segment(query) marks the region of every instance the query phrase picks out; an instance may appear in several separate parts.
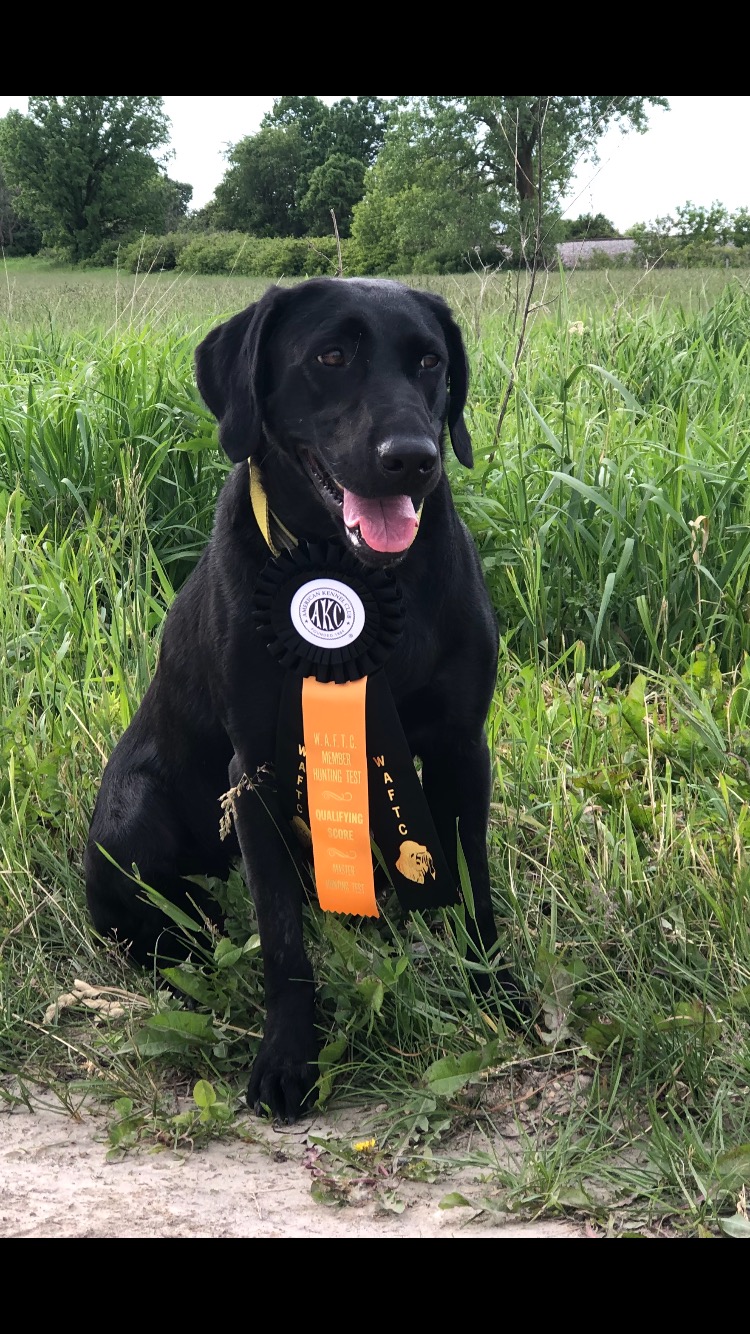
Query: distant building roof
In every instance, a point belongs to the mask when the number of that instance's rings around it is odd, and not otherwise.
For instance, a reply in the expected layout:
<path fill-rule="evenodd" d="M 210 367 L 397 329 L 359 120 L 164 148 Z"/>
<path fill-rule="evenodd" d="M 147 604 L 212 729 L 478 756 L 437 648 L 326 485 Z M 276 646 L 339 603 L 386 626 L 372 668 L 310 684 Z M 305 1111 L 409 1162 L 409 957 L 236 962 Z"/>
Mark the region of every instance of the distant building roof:
<path fill-rule="evenodd" d="M 574 267 L 577 263 L 588 260 L 594 255 L 600 253 L 613 257 L 629 254 L 635 250 L 636 244 L 634 240 L 629 238 L 615 239 L 573 240 L 561 243 L 557 247 L 563 267 Z"/>

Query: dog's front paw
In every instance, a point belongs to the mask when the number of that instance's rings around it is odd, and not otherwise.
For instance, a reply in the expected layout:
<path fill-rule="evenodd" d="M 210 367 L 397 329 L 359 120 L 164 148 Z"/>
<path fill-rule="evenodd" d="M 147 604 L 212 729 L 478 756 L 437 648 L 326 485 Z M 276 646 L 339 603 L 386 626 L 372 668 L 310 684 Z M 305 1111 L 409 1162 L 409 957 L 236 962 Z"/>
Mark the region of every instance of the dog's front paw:
<path fill-rule="evenodd" d="M 495 994 L 500 1013 L 507 1027 L 513 1031 L 522 1032 L 527 1029 L 532 1017 L 532 1007 L 529 999 L 522 991 L 513 973 L 505 966 L 498 966 L 490 971 L 472 970 L 470 977 L 471 985 L 478 1000 L 486 1002 Z"/>
<path fill-rule="evenodd" d="M 500 967 L 495 970 L 494 979 L 500 995 L 500 1008 L 502 1016 L 507 1026 L 514 1031 L 522 1031 L 528 1028 L 533 1013 L 530 999 L 521 989 L 513 973 L 505 967 Z"/>
<path fill-rule="evenodd" d="M 304 1052 L 296 1043 L 290 1045 L 277 1039 L 264 1038 L 252 1069 L 247 1095 L 248 1104 L 259 1116 L 269 1111 L 275 1120 L 291 1122 L 312 1110 L 313 1099 L 310 1095 L 318 1075 L 317 1050 L 313 1041 Z"/>

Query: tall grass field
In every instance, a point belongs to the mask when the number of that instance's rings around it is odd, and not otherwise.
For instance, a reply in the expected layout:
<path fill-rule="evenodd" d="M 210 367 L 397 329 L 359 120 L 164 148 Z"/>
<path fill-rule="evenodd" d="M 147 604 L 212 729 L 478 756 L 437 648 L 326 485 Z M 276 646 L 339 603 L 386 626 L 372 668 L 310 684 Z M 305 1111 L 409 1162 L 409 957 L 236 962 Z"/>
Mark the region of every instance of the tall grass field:
<path fill-rule="evenodd" d="M 308 937 L 319 987 L 320 1106 L 361 1105 L 397 1199 L 399 1177 L 446 1173 L 445 1207 L 531 1215 L 573 1213 L 610 1235 L 750 1235 L 746 1191 L 750 1184 L 750 286 L 747 274 L 690 271 L 539 276 L 508 410 L 497 427 L 522 324 L 525 280 L 512 273 L 406 280 L 442 291 L 464 328 L 473 369 L 468 417 L 477 459 L 472 474 L 448 461 L 457 506 L 475 536 L 502 631 L 499 673 L 488 729 L 495 773 L 489 842 L 502 952 L 533 1001 L 534 1021 L 523 1035 L 504 1029 L 495 995 L 476 1000 L 462 953 L 462 912 L 404 921 L 393 902 L 381 920 L 360 922 L 306 909 Z M 134 713 L 155 668 L 164 616 L 206 542 L 227 465 L 193 380 L 192 351 L 208 329 L 261 294 L 262 280 L 78 273 L 10 260 L 0 274 L 0 1097 L 32 1104 L 41 1084 L 70 1109 L 86 1093 L 109 1103 L 111 1155 L 166 1134 L 176 1142 L 238 1133 L 237 1107 L 264 1024 L 261 960 L 253 913 L 240 868 L 217 890 L 227 914 L 225 933 L 194 931 L 192 958 L 167 977 L 136 970 L 92 934 L 85 908 L 81 854 L 103 764 Z M 465 1198 L 450 1191 L 450 1166 L 458 1160 L 476 1168 L 476 1191 Z M 356 1164 L 344 1152 L 332 1162 L 328 1188 L 343 1199 Z M 175 1114 L 174 1093 L 190 1093 L 196 1110 Z"/>

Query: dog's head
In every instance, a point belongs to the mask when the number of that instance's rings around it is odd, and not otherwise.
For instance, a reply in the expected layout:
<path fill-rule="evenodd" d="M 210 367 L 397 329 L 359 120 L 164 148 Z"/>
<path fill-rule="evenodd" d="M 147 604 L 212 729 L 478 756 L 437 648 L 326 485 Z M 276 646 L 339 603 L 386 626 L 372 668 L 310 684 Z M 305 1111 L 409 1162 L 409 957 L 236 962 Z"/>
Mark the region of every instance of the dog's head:
<path fill-rule="evenodd" d="M 400 854 L 396 864 L 397 868 L 405 878 L 415 883 L 424 884 L 425 877 L 428 873 L 434 880 L 436 875 L 433 859 L 427 848 L 411 840 L 406 840 L 400 846 Z"/>
<path fill-rule="evenodd" d="M 416 534 L 420 507 L 441 476 L 443 435 L 446 424 L 458 459 L 469 468 L 472 464 L 471 442 L 463 419 L 468 383 L 468 365 L 462 337 L 446 303 L 440 297 L 385 280 L 353 279 L 314 279 L 291 288 L 270 288 L 262 299 L 211 332 L 196 350 L 196 369 L 199 392 L 219 422 L 219 439 L 232 461 L 258 458 L 273 491 L 309 512 L 312 499 L 328 533 L 342 535 L 367 564 L 390 563 L 404 556 Z"/>

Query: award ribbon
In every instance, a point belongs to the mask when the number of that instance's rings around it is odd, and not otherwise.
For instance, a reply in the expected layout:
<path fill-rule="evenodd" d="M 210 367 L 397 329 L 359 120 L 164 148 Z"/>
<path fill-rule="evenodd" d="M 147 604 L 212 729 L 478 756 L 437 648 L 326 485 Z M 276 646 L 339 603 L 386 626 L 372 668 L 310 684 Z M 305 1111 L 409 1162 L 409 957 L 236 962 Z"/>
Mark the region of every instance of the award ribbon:
<path fill-rule="evenodd" d="M 377 916 L 370 842 L 370 824 L 366 754 L 366 700 L 367 678 L 338 685 L 334 683 L 322 684 L 313 677 L 305 677 L 302 683 L 302 706 L 307 777 L 307 796 L 317 892 L 320 906 L 327 910 Z M 332 749 L 326 744 L 332 717 L 337 727 L 332 739 L 348 749 Z"/>
<path fill-rule="evenodd" d="M 403 619 L 400 590 L 389 572 L 365 567 L 339 544 L 300 542 L 274 554 L 259 576 L 254 595 L 254 618 L 271 654 L 286 671 L 277 726 L 276 773 L 280 807 L 299 833 L 311 840 L 318 898 L 324 910 L 377 917 L 370 832 L 406 911 L 458 903 L 458 886 L 446 863 L 383 667 L 401 634 Z"/>

